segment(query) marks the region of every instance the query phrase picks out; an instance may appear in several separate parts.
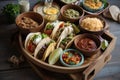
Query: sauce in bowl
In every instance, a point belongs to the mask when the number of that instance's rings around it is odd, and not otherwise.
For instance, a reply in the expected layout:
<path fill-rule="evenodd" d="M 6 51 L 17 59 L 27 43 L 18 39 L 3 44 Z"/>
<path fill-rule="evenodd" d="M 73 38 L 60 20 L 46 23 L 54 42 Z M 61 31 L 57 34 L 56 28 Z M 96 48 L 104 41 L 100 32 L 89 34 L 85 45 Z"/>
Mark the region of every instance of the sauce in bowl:
<path fill-rule="evenodd" d="M 79 45 L 77 46 L 84 50 L 93 51 L 96 49 L 97 49 L 97 45 L 96 44 L 92 39 L 88 38 L 82 38 L 84 39 L 80 39 L 77 45 Z"/>

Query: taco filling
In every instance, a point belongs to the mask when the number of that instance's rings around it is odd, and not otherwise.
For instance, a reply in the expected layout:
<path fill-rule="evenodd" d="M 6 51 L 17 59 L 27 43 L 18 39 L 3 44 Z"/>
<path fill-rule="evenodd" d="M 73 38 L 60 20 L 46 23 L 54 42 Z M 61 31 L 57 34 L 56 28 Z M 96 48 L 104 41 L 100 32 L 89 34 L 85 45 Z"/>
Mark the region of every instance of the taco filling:
<path fill-rule="evenodd" d="M 57 41 L 57 48 L 60 47 L 63 49 L 68 48 L 72 43 L 76 34 L 79 32 L 79 29 L 74 25 L 70 23 L 65 23 L 64 28 L 59 37 Z M 58 34 L 58 33 L 57 32 L 57 34 Z"/>
<path fill-rule="evenodd" d="M 57 40 L 63 31 L 64 29 L 64 25 L 63 27 L 59 27 L 59 29 L 56 33 L 54 40 L 57 41 Z"/>
<path fill-rule="evenodd" d="M 64 22 L 60 21 L 57 21 L 55 24 L 55 26 L 50 36 L 51 38 L 55 40 L 56 38 L 57 40 L 57 38 L 60 34 L 64 28 Z"/>
<path fill-rule="evenodd" d="M 45 27 L 44 32 L 45 33 L 50 36 L 51 34 L 51 37 L 55 37 L 53 36 L 57 33 L 56 32 L 59 28 L 60 27 L 63 25 L 63 22 L 59 21 L 54 21 L 56 22 L 48 22 Z"/>
<path fill-rule="evenodd" d="M 33 35 L 27 46 L 27 49 L 31 52 L 33 53 L 37 45 L 40 41 L 42 39 L 41 35 L 34 34 L 36 35 Z"/>
<path fill-rule="evenodd" d="M 55 42 L 55 41 L 48 37 L 47 37 L 42 40 L 41 41 L 36 48 L 34 53 L 34 57 L 35 57 L 44 61 L 46 60 L 46 59 L 49 55 L 55 48 L 56 43 Z"/>
<path fill-rule="evenodd" d="M 73 37 L 76 35 L 72 33 L 67 36 L 67 37 L 62 40 L 59 47 L 63 48 L 61 49 L 65 49 L 65 48 L 73 38 Z"/>
<path fill-rule="evenodd" d="M 42 46 L 42 48 L 39 51 L 37 55 L 37 57 L 38 59 L 42 59 L 44 62 L 51 52 L 55 49 L 54 47 L 56 46 L 54 45 L 55 42 L 52 40 L 49 43 L 44 44 L 44 46 Z M 53 46 L 50 46 L 51 45 L 53 44 Z M 49 47 L 50 46 L 50 47 Z M 53 48 L 52 47 L 53 47 Z"/>
<path fill-rule="evenodd" d="M 47 23 L 45 28 L 44 33 L 47 33 L 45 34 L 50 35 L 52 32 L 54 28 L 54 24 L 50 23 Z"/>

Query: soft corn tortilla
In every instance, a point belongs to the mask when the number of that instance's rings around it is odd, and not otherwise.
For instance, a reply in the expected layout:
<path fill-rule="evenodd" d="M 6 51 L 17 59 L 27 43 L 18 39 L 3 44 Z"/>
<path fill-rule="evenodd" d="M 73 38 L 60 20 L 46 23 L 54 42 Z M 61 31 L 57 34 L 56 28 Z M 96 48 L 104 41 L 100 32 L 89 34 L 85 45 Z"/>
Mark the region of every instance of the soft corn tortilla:
<path fill-rule="evenodd" d="M 52 32 L 50 37 L 53 39 L 54 39 L 56 34 L 57 34 L 57 30 L 58 31 L 60 26 L 65 24 L 63 23 L 65 22 L 61 22 L 57 23 Z"/>
<path fill-rule="evenodd" d="M 61 34 L 57 41 L 58 44 L 57 44 L 56 48 L 59 48 L 61 41 L 74 31 L 72 27 L 73 26 L 67 26 L 69 27 L 65 27 L 65 28 Z M 68 43 L 68 45 L 66 47 L 70 44 L 72 43 Z M 70 42 L 71 42 L 71 41 L 70 40 Z"/>
<path fill-rule="evenodd" d="M 29 33 L 26 38 L 25 40 L 25 44 L 24 45 L 26 50 L 28 51 L 27 47 L 28 45 L 28 44 L 34 35 L 37 34 L 41 35 L 41 33 L 39 32 L 35 33 Z M 32 52 L 31 54 L 33 54 Z"/>
<path fill-rule="evenodd" d="M 46 50 L 43 55 L 42 60 L 45 61 L 46 59 L 50 54 L 51 53 L 54 51 L 56 43 L 54 42 L 52 43 L 50 43 L 50 44 Z"/>
<path fill-rule="evenodd" d="M 51 41 L 52 40 L 48 37 L 45 38 L 40 41 L 40 42 L 37 46 L 34 52 L 34 57 L 37 57 L 37 55 L 40 49 L 46 44 L 50 43 Z"/>

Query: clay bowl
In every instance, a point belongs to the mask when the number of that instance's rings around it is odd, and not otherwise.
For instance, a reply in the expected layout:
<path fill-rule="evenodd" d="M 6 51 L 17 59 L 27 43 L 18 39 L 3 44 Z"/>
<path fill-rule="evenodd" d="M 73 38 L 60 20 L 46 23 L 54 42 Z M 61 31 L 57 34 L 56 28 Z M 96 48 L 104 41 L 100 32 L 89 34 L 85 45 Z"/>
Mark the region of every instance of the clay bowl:
<path fill-rule="evenodd" d="M 105 31 L 107 27 L 107 23 L 106 23 L 105 19 L 99 16 L 93 15 L 87 15 L 83 17 L 79 20 L 79 26 L 82 33 L 90 33 L 98 35 L 102 35 L 104 31 Z M 89 17 L 90 18 L 97 18 L 101 20 L 103 25 L 103 29 L 96 31 L 86 29 L 83 27 L 81 25 L 82 20 L 86 19 L 87 18 Z"/>
<path fill-rule="evenodd" d="M 74 44 L 77 49 L 81 52 L 83 52 L 81 53 L 85 56 L 91 56 L 95 54 L 100 50 L 101 46 L 101 41 L 98 36 L 97 36 L 93 34 L 90 34 L 87 33 L 83 34 L 77 35 L 74 41 Z M 95 48 L 97 49 L 89 50 L 85 49 L 80 47 L 79 45 L 81 40 L 86 38 L 87 38 L 88 38 L 94 41 L 97 47 Z M 80 44 L 83 45 L 83 44 L 84 43 Z M 86 43 L 85 41 L 84 44 Z"/>
<path fill-rule="evenodd" d="M 76 5 L 70 4 L 66 5 L 65 5 L 61 8 L 60 12 L 62 20 L 66 21 L 75 22 L 80 21 L 78 20 L 84 16 L 84 12 L 82 8 Z M 75 18 L 70 18 L 66 16 L 65 17 L 64 11 L 68 10 L 66 9 L 73 9 L 79 12 L 80 14 L 80 16 Z"/>
<path fill-rule="evenodd" d="M 42 16 L 41 15 L 41 14 L 35 12 L 29 11 L 31 12 L 25 12 L 17 16 L 16 20 L 16 24 L 20 30 L 22 34 L 26 34 L 25 35 L 31 32 L 37 32 L 42 30 L 44 26 L 44 20 Z M 23 17 L 26 17 L 31 19 L 38 23 L 38 26 L 36 27 L 28 28 L 30 27 L 25 28 L 21 25 L 18 24 L 22 21 Z"/>

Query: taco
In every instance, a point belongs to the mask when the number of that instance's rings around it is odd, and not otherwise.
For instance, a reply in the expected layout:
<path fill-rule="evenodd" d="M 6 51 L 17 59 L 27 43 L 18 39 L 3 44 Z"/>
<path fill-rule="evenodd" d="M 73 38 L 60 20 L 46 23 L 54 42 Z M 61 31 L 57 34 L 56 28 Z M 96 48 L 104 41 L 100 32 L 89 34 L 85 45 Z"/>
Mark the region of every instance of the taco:
<path fill-rule="evenodd" d="M 62 49 L 66 49 L 66 48 L 70 47 L 70 46 L 72 43 L 76 34 L 76 28 L 77 30 L 77 34 L 79 31 L 76 27 L 75 29 L 75 26 L 70 23 L 66 23 L 66 25 L 64 26 L 66 26 L 63 31 L 59 37 L 57 41 L 58 44 L 57 44 L 56 48 L 61 47 Z"/>
<path fill-rule="evenodd" d="M 40 41 L 46 37 L 48 36 L 44 34 L 39 33 L 41 32 L 37 32 L 35 33 L 29 33 L 26 38 L 25 40 L 25 44 L 24 45 L 26 50 L 27 50 L 32 56 L 36 48 Z"/>
<path fill-rule="evenodd" d="M 45 27 L 44 32 L 45 33 L 50 36 L 53 30 L 56 25 L 56 23 L 54 22 L 50 23 L 52 22 L 48 22 Z"/>
<path fill-rule="evenodd" d="M 46 59 L 49 55 L 55 48 L 56 42 L 55 44 L 55 40 L 54 42 L 51 38 L 47 37 L 41 40 L 41 41 L 36 48 L 34 53 L 34 57 L 35 57 L 44 61 L 46 60 Z"/>
<path fill-rule="evenodd" d="M 56 34 L 60 29 L 64 27 L 64 22 L 60 21 L 57 21 L 53 22 L 50 23 L 49 21 L 46 25 L 44 31 L 44 33 L 48 34 L 52 39 L 54 39 L 56 35 Z"/>

